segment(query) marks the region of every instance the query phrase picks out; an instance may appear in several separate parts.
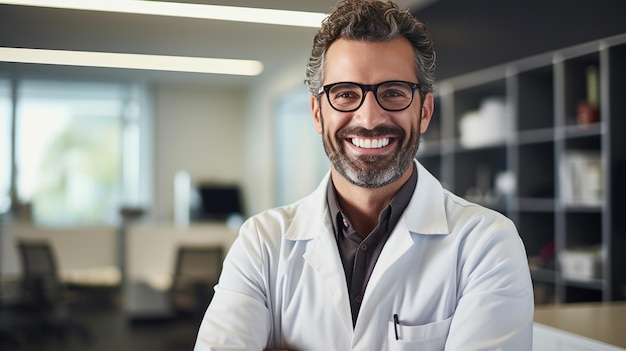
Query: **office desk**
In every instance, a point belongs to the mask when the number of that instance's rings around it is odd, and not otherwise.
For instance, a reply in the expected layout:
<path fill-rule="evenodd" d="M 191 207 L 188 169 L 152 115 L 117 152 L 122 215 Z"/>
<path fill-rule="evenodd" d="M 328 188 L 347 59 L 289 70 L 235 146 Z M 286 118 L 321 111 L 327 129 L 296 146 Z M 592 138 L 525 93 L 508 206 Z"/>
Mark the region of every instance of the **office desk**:
<path fill-rule="evenodd" d="M 71 285 L 91 287 L 116 287 L 120 285 L 121 281 L 121 274 L 118 268 L 114 266 L 103 266 L 99 267 L 75 268 L 62 270 L 60 273 L 61 280 L 65 283 Z"/>
<path fill-rule="evenodd" d="M 535 337 L 536 341 L 534 351 L 549 350 L 595 350 L 626 350 L 626 302 L 614 302 L 612 303 L 585 303 L 563 304 L 544 306 L 537 306 L 535 310 Z"/>
<path fill-rule="evenodd" d="M 125 295 L 125 306 L 127 314 L 131 319 L 136 320 L 167 317 L 172 313 L 168 292 L 176 265 L 176 254 L 179 247 L 190 246 L 222 246 L 226 253 L 237 236 L 237 232 L 228 227 L 225 223 L 208 222 L 204 223 L 194 223 L 185 228 L 179 228 L 172 224 L 138 224 L 130 227 L 126 239 L 126 252 L 127 262 L 126 269 L 127 285 Z"/>

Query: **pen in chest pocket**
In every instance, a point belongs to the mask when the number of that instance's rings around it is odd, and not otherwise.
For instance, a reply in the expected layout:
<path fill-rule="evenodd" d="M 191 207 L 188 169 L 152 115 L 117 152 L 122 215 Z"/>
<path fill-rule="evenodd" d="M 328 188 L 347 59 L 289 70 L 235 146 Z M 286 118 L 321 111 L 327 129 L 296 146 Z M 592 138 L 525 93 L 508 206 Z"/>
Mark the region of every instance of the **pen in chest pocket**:
<path fill-rule="evenodd" d="M 398 315 L 396 314 L 393 315 L 394 321 L 394 322 L 395 339 L 398 340 L 399 340 L 398 330 L 398 326 L 399 322 L 398 319 Z"/>

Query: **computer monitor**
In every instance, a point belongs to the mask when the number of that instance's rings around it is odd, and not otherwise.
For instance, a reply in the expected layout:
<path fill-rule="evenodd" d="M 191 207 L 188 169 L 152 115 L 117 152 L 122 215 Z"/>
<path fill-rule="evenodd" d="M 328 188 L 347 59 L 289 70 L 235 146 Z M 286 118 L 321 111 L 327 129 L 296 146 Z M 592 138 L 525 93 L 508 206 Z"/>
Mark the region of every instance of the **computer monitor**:
<path fill-rule="evenodd" d="M 201 184 L 197 188 L 200 198 L 200 205 L 194 219 L 199 220 L 226 220 L 231 214 L 241 214 L 242 212 L 239 186 L 235 185 L 218 185 Z"/>

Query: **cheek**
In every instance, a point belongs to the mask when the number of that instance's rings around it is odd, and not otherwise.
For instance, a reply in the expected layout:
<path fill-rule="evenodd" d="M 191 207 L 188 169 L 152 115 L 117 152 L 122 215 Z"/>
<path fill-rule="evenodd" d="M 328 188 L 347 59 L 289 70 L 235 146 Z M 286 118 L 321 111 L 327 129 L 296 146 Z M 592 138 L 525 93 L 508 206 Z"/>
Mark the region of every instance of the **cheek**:
<path fill-rule="evenodd" d="M 320 119 L 319 126 L 316 127 L 320 133 L 324 134 L 336 135 L 337 131 L 346 126 L 349 125 L 351 118 L 346 114 L 342 114 L 337 112 L 333 110 L 324 109 L 323 111 L 320 111 Z"/>
<path fill-rule="evenodd" d="M 407 115 L 400 119 L 396 119 L 393 123 L 400 127 L 403 131 L 404 129 L 406 139 L 410 138 L 412 134 L 419 133 L 421 128 L 421 123 L 418 115 L 412 114 L 414 115 Z"/>
<path fill-rule="evenodd" d="M 419 109 L 417 109 L 409 119 L 411 121 L 409 129 L 412 133 L 416 133 L 421 134 L 424 130 L 427 125 L 426 121 L 423 119 Z"/>

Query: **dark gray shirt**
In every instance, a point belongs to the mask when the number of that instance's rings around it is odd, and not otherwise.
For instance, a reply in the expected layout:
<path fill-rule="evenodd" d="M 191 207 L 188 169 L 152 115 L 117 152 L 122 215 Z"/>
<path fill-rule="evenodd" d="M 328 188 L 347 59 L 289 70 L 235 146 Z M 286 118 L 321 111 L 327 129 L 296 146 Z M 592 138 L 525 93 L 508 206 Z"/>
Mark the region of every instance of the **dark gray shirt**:
<path fill-rule="evenodd" d="M 417 170 L 414 166 L 411 177 L 400 189 L 385 209 L 380 213 L 377 227 L 363 239 L 355 230 L 349 219 L 343 214 L 339 205 L 332 179 L 328 184 L 327 191 L 327 199 L 338 247 L 346 278 L 352 313 L 353 325 L 355 324 L 368 281 L 377 260 L 387 239 L 407 206 L 415 189 L 417 181 Z"/>

